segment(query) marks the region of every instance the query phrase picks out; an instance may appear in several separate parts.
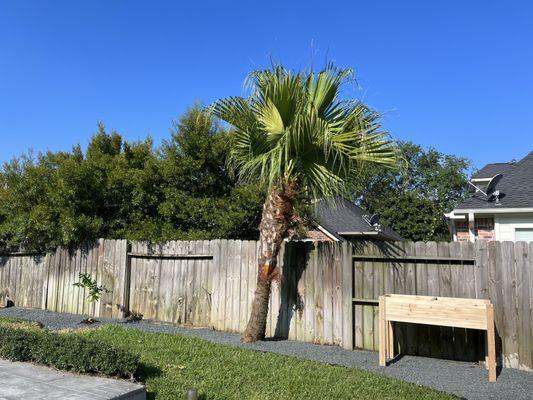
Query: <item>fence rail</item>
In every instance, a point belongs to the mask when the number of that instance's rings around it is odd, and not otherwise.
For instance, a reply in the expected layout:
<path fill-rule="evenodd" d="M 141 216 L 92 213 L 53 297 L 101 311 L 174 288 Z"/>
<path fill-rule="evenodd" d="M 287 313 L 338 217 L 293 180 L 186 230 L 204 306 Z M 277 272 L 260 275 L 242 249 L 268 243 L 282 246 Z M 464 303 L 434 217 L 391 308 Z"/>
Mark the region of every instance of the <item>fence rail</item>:
<path fill-rule="evenodd" d="M 412 294 L 490 299 L 494 305 L 499 352 L 504 366 L 533 370 L 533 243 L 489 242 L 464 243 L 406 242 L 358 242 L 354 244 L 325 242 L 291 242 L 284 245 L 278 259 L 281 270 L 280 278 L 273 285 L 267 325 L 267 335 L 317 343 L 338 345 L 350 349 L 378 350 L 377 297 L 385 293 Z M 204 326 L 226 331 L 243 332 L 256 286 L 258 242 L 234 240 L 174 241 L 156 245 L 140 242 L 102 239 L 73 250 L 60 248 L 48 254 L 0 254 L 0 303 L 10 299 L 17 306 L 117 318 L 130 311 L 141 313 L 144 318 L 195 326 Z M 483 337 L 479 332 L 471 330 L 398 324 L 399 346 L 404 353 L 458 359 L 483 360 Z M 111 290 L 93 307 L 88 303 L 85 290 L 74 286 L 80 273 L 89 273 L 102 285 Z"/>

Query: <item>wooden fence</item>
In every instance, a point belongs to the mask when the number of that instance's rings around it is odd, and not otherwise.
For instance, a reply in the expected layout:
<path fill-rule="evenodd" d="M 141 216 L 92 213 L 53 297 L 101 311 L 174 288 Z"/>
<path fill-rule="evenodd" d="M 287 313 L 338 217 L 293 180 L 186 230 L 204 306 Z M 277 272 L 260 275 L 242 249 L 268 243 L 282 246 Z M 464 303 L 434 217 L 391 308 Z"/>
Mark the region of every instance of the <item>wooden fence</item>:
<path fill-rule="evenodd" d="M 256 284 L 257 273 L 258 241 L 216 240 L 210 241 L 169 242 L 159 246 L 150 246 L 146 243 L 134 242 L 131 249 L 131 278 L 128 308 L 142 314 L 144 318 L 189 325 L 206 326 L 225 331 L 242 332 L 246 325 Z M 351 298 L 350 274 L 351 262 L 348 256 L 344 261 L 346 275 L 343 280 L 343 256 L 349 253 L 348 245 L 340 246 L 329 243 L 316 244 L 300 242 L 283 247 L 278 260 L 283 272 L 280 280 L 273 285 L 267 325 L 267 335 L 319 343 L 343 345 L 351 349 L 351 301 L 343 302 L 343 298 Z"/>
<path fill-rule="evenodd" d="M 125 278 L 128 244 L 126 240 L 107 240 L 101 239 L 94 243 L 84 245 L 77 249 L 71 250 L 59 247 L 55 252 L 44 254 L 13 254 L 0 256 L 0 303 L 4 304 L 8 298 L 17 306 L 21 307 L 40 308 L 55 311 L 82 314 L 88 314 L 99 317 L 122 317 L 126 279 Z M 84 289 L 76 287 L 74 283 L 79 282 L 79 273 L 88 273 L 97 279 L 98 285 L 103 285 L 112 292 L 103 294 L 102 299 L 91 309 Z"/>
<path fill-rule="evenodd" d="M 334 344 L 350 349 L 378 350 L 377 297 L 384 293 L 413 294 L 490 299 L 494 305 L 499 350 L 503 364 L 512 368 L 533 369 L 533 244 L 505 242 L 445 243 L 399 242 L 385 243 L 359 242 L 355 244 L 323 242 L 293 242 L 284 245 L 278 261 L 282 271 L 279 281 L 273 285 L 266 335 L 317 343 Z M 60 249 L 48 254 L 14 254 L 0 256 L 0 303 L 8 298 L 18 306 L 107 317 L 120 317 L 129 311 L 141 312 L 144 318 L 195 326 L 205 326 L 225 331 L 242 332 L 246 324 L 256 284 L 258 245 L 255 241 L 226 240 L 169 242 L 159 245 L 121 240 L 100 240 L 74 250 Z M 404 353 L 458 359 L 478 360 L 483 358 L 483 337 L 478 331 L 399 324 L 399 346 Z M 112 292 L 106 293 L 93 309 L 89 306 L 84 290 L 73 286 L 81 272 L 89 273 Z"/>

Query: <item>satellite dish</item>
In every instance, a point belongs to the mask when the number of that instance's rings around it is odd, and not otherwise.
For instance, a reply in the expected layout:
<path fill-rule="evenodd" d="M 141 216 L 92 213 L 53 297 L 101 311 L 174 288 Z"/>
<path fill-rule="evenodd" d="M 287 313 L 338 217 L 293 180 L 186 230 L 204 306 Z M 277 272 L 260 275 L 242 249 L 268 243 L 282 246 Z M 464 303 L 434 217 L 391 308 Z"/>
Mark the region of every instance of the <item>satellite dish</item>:
<path fill-rule="evenodd" d="M 501 174 L 497 174 L 488 180 L 487 188 L 484 190 L 477 186 L 472 181 L 478 182 L 479 181 L 485 181 L 485 179 L 473 180 L 468 182 L 470 186 L 472 191 L 476 193 L 479 192 L 483 194 L 488 200 L 494 198 L 499 205 L 499 198 L 504 196 L 496 189 L 497 185 L 504 176 Z"/>
<path fill-rule="evenodd" d="M 498 174 L 494 176 L 493 176 L 489 182 L 487 186 L 486 193 L 487 197 L 489 197 L 495 194 L 495 189 L 497 185 L 503 177 L 503 175 L 502 174 Z"/>
<path fill-rule="evenodd" d="M 379 232 L 381 231 L 381 227 L 379 223 L 379 217 L 377 214 L 373 214 L 372 216 L 367 215 L 363 215 L 363 220 L 367 223 L 375 230 Z"/>

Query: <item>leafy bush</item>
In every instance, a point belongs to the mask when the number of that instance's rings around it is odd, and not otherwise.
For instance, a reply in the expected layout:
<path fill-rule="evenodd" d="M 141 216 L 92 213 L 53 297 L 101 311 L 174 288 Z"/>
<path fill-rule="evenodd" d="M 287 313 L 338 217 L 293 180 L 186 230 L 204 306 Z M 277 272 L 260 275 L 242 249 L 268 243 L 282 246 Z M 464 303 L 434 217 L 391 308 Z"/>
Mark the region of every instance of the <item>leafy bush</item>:
<path fill-rule="evenodd" d="M 78 145 L 69 151 L 47 152 L 34 155 L 30 152 L 0 165 L 0 251 L 32 250 L 39 251 L 54 249 L 58 246 L 70 247 L 99 238 L 119 238 L 151 241 L 213 239 L 255 239 L 258 235 L 258 228 L 264 194 L 256 184 L 238 184 L 236 178 L 229 173 L 226 163 L 231 133 L 219 126 L 200 106 L 193 106 L 173 125 L 171 137 L 155 149 L 150 137 L 138 142 L 129 142 L 116 132 L 107 132 L 103 124 L 99 124 L 97 133 L 91 138 L 85 151 Z"/>
<path fill-rule="evenodd" d="M 0 357 L 14 361 L 27 361 L 54 367 L 58 369 L 83 373 L 93 373 L 111 376 L 134 378 L 133 377 L 139 366 L 139 357 L 125 350 L 114 347 L 99 340 L 85 338 L 72 333 L 58 333 L 40 329 L 27 327 L 22 329 L 16 324 L 10 327 L 8 323 L 0 324 Z"/>

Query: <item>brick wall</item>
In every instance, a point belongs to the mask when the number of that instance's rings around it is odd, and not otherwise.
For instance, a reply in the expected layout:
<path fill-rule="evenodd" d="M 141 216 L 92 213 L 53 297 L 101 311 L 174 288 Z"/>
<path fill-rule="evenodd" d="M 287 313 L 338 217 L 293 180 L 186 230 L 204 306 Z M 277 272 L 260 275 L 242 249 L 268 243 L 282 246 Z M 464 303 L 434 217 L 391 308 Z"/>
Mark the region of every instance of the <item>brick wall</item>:
<path fill-rule="evenodd" d="M 494 240 L 495 236 L 494 225 L 494 218 L 480 218 L 475 220 L 475 235 L 477 241 L 479 239 L 484 240 Z"/>
<path fill-rule="evenodd" d="M 321 231 L 317 229 L 318 230 L 311 230 L 307 231 L 307 237 L 310 239 L 317 241 L 332 241 L 332 239 L 324 233 Z"/>
<path fill-rule="evenodd" d="M 494 227 L 494 218 L 476 218 L 474 225 L 474 232 L 476 240 L 494 240 L 495 236 Z M 455 221 L 456 231 L 457 237 L 457 241 L 469 241 L 470 237 L 469 236 L 468 221 Z"/>
<path fill-rule="evenodd" d="M 457 240 L 458 241 L 469 241 L 469 236 L 468 221 L 455 221 Z"/>

